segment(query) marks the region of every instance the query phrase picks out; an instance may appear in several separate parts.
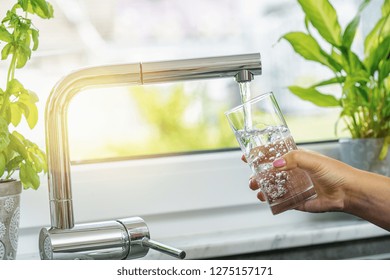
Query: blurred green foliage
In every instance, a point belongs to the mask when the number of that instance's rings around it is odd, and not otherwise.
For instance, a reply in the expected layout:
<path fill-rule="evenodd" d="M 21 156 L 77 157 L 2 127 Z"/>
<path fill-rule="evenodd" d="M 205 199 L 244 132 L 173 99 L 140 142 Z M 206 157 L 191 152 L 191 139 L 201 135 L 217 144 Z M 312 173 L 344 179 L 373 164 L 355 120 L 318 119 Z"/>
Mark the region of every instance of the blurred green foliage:
<path fill-rule="evenodd" d="M 164 90 L 160 87 L 149 86 L 131 87 L 129 96 L 135 103 L 140 115 L 142 123 L 148 128 L 148 136 L 144 137 L 142 141 L 111 147 L 117 155 L 130 155 L 135 156 L 144 155 L 178 153 L 205 150 L 211 150 L 224 148 L 239 147 L 230 128 L 224 113 L 228 109 L 226 103 L 221 103 L 211 100 L 207 94 L 207 90 L 202 86 L 189 90 L 182 84 L 171 86 Z"/>

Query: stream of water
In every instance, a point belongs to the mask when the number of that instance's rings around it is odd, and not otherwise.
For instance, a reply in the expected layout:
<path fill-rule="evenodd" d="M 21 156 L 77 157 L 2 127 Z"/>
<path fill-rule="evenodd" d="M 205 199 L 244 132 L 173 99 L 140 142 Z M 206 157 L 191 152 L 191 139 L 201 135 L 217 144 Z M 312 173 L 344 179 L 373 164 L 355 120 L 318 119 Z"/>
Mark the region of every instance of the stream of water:
<path fill-rule="evenodd" d="M 252 123 L 251 108 L 251 104 L 246 102 L 251 99 L 250 84 L 250 82 L 240 82 L 239 85 L 241 100 L 241 101 L 244 105 L 243 110 L 244 108 L 245 131 L 250 131 L 252 128 Z"/>

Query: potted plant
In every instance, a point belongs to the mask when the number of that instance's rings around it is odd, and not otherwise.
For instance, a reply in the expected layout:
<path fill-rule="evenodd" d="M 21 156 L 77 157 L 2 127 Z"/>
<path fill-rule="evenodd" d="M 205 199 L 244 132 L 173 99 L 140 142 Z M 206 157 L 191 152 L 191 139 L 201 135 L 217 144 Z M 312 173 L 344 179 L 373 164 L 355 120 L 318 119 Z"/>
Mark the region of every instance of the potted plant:
<path fill-rule="evenodd" d="M 369 4 L 370 0 L 364 0 L 360 6 L 357 13 L 344 29 L 340 26 L 335 8 L 331 4 L 328 0 L 297 0 L 305 13 L 305 20 L 306 32 L 290 32 L 280 38 L 289 42 L 296 53 L 306 59 L 321 64 L 330 69 L 333 74 L 325 80 L 315 83 L 309 87 L 289 86 L 291 92 L 302 99 L 324 107 L 341 106 L 339 120 L 343 121 L 351 136 L 351 140 L 341 139 L 341 159 L 356 167 L 385 174 L 390 175 L 389 164 L 390 158 L 387 154 L 387 150 L 390 143 L 390 80 L 389 76 L 390 66 L 390 0 L 384 0 L 381 10 L 381 16 L 375 24 L 373 28 L 364 39 L 364 54 L 360 56 L 353 50 L 352 46 L 359 24 L 362 10 Z M 324 87 L 330 85 L 339 85 L 342 95 L 337 99 L 334 94 L 324 93 Z M 364 155 L 363 151 L 366 146 L 369 150 L 366 158 L 359 158 L 359 155 Z M 373 162 L 369 163 L 370 158 Z"/>
<path fill-rule="evenodd" d="M 34 128 L 38 119 L 38 113 L 36 105 L 38 98 L 35 93 L 25 88 L 15 75 L 16 69 L 24 67 L 34 51 L 38 48 L 38 41 L 39 33 L 29 16 L 35 15 L 45 19 L 51 18 L 53 14 L 52 6 L 44 0 L 17 0 L 2 20 L 0 27 L 1 59 L 8 63 L 8 72 L 1 76 L 5 78 L 5 85 L 0 90 L 0 213 L 0 259 L 15 259 L 18 239 L 20 193 L 22 188 L 26 189 L 31 188 L 36 190 L 40 184 L 39 174 L 46 171 L 46 157 L 44 152 L 34 143 L 25 138 L 21 133 L 17 132 L 16 128 L 24 118 L 30 128 Z M 19 179 L 13 178 L 18 170 Z"/>

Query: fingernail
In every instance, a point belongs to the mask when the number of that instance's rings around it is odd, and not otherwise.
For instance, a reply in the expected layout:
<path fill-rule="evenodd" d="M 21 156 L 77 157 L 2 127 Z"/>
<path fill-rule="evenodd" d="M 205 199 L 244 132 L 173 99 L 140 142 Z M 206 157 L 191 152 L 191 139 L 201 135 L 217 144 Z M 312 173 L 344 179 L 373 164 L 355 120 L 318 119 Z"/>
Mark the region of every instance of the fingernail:
<path fill-rule="evenodd" d="M 276 159 L 273 163 L 273 166 L 277 168 L 282 167 L 286 165 L 286 162 L 284 158 L 280 158 Z"/>

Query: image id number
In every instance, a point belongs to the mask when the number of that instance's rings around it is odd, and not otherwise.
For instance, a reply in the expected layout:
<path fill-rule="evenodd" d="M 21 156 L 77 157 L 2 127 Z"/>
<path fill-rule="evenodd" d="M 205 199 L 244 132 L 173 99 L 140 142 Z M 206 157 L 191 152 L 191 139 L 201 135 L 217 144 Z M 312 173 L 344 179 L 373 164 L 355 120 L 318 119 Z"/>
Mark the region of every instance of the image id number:
<path fill-rule="evenodd" d="M 210 270 L 210 275 L 237 275 L 237 276 L 241 275 L 245 276 L 246 275 L 265 275 L 269 276 L 273 275 L 272 272 L 271 267 L 245 267 L 247 266 L 239 267 L 221 267 L 217 266 L 219 267 L 211 267 Z"/>

